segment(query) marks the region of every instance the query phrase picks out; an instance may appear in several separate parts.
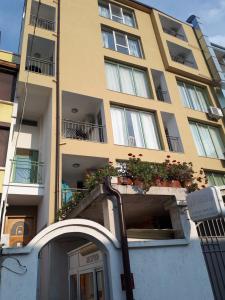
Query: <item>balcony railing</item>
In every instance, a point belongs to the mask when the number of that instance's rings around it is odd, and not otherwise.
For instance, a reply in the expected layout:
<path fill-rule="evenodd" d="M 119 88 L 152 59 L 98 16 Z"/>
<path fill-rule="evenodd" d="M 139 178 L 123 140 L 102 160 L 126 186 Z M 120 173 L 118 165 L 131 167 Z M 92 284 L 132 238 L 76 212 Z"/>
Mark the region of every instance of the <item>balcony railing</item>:
<path fill-rule="evenodd" d="M 166 99 L 167 101 L 169 94 L 168 96 L 168 91 L 160 89 L 162 88 L 160 87 L 156 90 L 157 96 L 157 98 L 159 101 L 166 102 Z"/>
<path fill-rule="evenodd" d="M 51 31 L 55 31 L 55 22 L 47 19 L 41 18 L 31 14 L 30 19 L 30 23 L 32 26 L 36 26 L 35 25 L 40 28 Z"/>
<path fill-rule="evenodd" d="M 43 184 L 43 173 L 44 163 L 41 162 L 31 161 L 28 159 L 21 159 L 21 158 L 12 161 L 12 168 L 13 172 L 12 173 L 11 182 L 15 183 L 28 184 Z"/>
<path fill-rule="evenodd" d="M 181 55 L 177 55 L 179 56 L 172 56 L 172 60 L 175 62 L 185 65 L 189 65 L 194 66 L 194 63 L 190 60 L 186 59 L 186 57 Z"/>
<path fill-rule="evenodd" d="M 88 192 L 88 190 L 87 189 L 69 188 L 65 188 L 67 189 L 62 189 L 62 205 L 64 205 L 70 202 L 70 203 L 73 202 L 75 207 L 79 202 L 79 201 L 83 199 L 84 197 Z"/>
<path fill-rule="evenodd" d="M 104 128 L 106 127 L 97 124 L 78 122 L 76 122 L 68 120 L 63 120 L 63 130 L 62 134 L 64 138 L 75 139 L 82 140 L 99 142 L 103 143 L 104 141 Z"/>
<path fill-rule="evenodd" d="M 164 32 L 175 37 L 177 37 L 183 40 L 185 39 L 185 36 L 183 34 L 179 33 L 177 29 L 169 28 L 164 27 L 163 30 Z"/>
<path fill-rule="evenodd" d="M 31 72 L 37 73 L 50 76 L 54 76 L 54 63 L 51 61 L 37 58 L 31 57 L 27 57 L 26 66 L 26 70 L 28 70 Z"/>
<path fill-rule="evenodd" d="M 182 146 L 180 138 L 178 137 L 168 136 L 167 134 L 166 138 L 167 137 L 168 146 L 170 151 L 173 152 L 182 152 Z"/>

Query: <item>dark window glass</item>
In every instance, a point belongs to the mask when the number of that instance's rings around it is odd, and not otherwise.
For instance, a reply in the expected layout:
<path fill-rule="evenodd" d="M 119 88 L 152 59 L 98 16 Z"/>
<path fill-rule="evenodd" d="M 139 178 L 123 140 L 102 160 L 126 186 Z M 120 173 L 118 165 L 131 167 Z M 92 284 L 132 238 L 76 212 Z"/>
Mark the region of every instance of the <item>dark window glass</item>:
<path fill-rule="evenodd" d="M 14 75 L 1 72 L 0 73 L 0 100 L 13 101 L 13 91 Z"/>
<path fill-rule="evenodd" d="M 5 165 L 6 158 L 8 145 L 9 133 L 9 128 L 5 127 L 0 127 L 0 167 L 4 167 Z"/>

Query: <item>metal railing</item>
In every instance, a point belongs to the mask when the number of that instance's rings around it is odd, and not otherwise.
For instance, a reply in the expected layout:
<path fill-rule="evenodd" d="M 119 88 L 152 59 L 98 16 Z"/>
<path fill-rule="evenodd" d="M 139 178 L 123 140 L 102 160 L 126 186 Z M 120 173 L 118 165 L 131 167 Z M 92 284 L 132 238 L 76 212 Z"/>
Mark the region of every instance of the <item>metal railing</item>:
<path fill-rule="evenodd" d="M 179 137 L 168 136 L 168 135 L 166 136 L 167 140 L 169 149 L 171 152 L 182 152 L 182 147 L 181 142 Z"/>
<path fill-rule="evenodd" d="M 106 127 L 97 124 L 78 122 L 76 122 L 68 120 L 63 120 L 62 133 L 63 137 L 65 138 L 83 140 L 99 142 L 104 142 L 104 128 Z"/>
<path fill-rule="evenodd" d="M 40 28 L 51 31 L 55 31 L 55 21 L 52 21 L 47 19 L 41 18 L 31 14 L 30 19 L 30 25 L 35 26 L 35 25 Z"/>
<path fill-rule="evenodd" d="M 194 66 L 194 62 L 191 61 L 185 58 L 185 56 L 177 55 L 179 56 L 172 56 L 172 60 L 176 62 L 181 64 Z"/>
<path fill-rule="evenodd" d="M 166 102 L 168 99 L 168 95 L 169 97 L 168 91 L 164 90 L 163 91 L 160 87 L 156 90 L 157 98 L 158 100 L 164 102 Z"/>
<path fill-rule="evenodd" d="M 32 72 L 41 74 L 50 76 L 54 76 L 54 64 L 52 61 L 48 60 L 41 59 L 32 57 L 27 57 L 26 64 L 26 70 L 28 70 Z"/>
<path fill-rule="evenodd" d="M 168 28 L 164 27 L 163 30 L 164 32 L 175 37 L 177 37 L 184 40 L 185 38 L 185 36 L 177 31 L 176 29 Z"/>
<path fill-rule="evenodd" d="M 75 206 L 81 201 L 88 192 L 88 190 L 87 189 L 69 188 L 65 188 L 67 189 L 62 189 L 61 195 L 62 195 L 61 201 L 62 199 L 62 205 L 63 205 L 73 202 Z"/>
<path fill-rule="evenodd" d="M 27 159 L 20 159 L 22 158 L 18 159 L 12 160 L 12 168 L 13 172 L 12 173 L 11 182 L 15 183 L 28 184 L 43 184 L 43 173 L 44 163 L 41 162 L 31 161 Z"/>

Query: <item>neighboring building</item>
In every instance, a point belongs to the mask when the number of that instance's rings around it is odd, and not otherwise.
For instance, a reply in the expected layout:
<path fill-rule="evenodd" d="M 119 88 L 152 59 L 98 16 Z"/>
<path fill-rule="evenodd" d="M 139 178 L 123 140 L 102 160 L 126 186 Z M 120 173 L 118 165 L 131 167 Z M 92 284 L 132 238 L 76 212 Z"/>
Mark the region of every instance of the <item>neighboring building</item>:
<path fill-rule="evenodd" d="M 131 0 L 105 1 L 90 0 L 62 1 L 59 15 L 57 3 L 49 0 L 40 1 L 28 0 L 26 4 L 21 39 L 21 59 L 17 87 L 18 110 L 19 118 L 11 141 L 7 159 L 8 174 L 5 178 L 5 189 L 2 193 L 2 208 L 7 206 L 6 215 L 2 217 L 2 240 L 5 244 L 3 255 L 15 255 L 28 271 L 22 276 L 14 278 L 10 286 L 11 274 L 2 269 L 2 286 L 0 293 L 2 297 L 13 299 L 19 289 L 19 299 L 36 299 L 36 288 L 39 299 L 70 299 L 76 299 L 76 290 L 82 299 L 121 299 L 125 297 L 120 285 L 121 263 L 119 238 L 114 206 L 108 195 L 101 190 L 89 196 L 80 207 L 72 212 L 71 219 L 54 224 L 64 199 L 82 189 L 85 173 L 103 166 L 110 160 L 115 164 L 127 158 L 128 153 L 142 154 L 147 161 L 163 162 L 168 154 L 177 161 L 192 162 L 196 171 L 203 168 L 211 184 L 224 183 L 224 124 L 220 114 L 220 103 L 215 90 L 216 86 L 192 26 L 150 7 Z M 131 267 L 135 283 L 134 295 L 136 300 L 145 299 L 214 299 L 195 226 L 189 219 L 185 209 L 185 193 L 184 189 L 162 188 L 152 189 L 145 195 L 131 189 L 118 186 L 126 204 Z M 139 229 L 148 225 L 150 217 L 156 237 L 138 237 L 132 230 L 135 226 Z M 24 246 L 34 237 L 28 247 L 15 249 L 14 247 Z M 92 248 L 89 242 L 95 243 L 97 248 Z M 3 263 L 9 264 L 7 257 Z"/>
<path fill-rule="evenodd" d="M 19 67 L 19 57 L 12 53 L 0 50 L 0 198 L 2 194 L 4 178 L 5 173 L 8 143 L 12 135 L 16 116 L 15 112 L 16 110 L 14 102 L 17 75 Z M 2 210 L 1 202 L 1 221 L 5 210 Z"/>

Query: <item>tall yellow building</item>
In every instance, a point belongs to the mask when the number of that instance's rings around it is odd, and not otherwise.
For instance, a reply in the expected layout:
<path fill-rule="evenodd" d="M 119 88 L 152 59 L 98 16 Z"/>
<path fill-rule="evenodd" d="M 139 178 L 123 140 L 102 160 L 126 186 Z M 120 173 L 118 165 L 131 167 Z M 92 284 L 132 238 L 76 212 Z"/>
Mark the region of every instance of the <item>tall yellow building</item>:
<path fill-rule="evenodd" d="M 39 232 L 57 220 L 57 214 L 63 203 L 79 190 L 84 188 L 84 178 L 87 173 L 102 167 L 111 160 L 114 165 L 127 159 L 129 153 L 136 155 L 143 155 L 144 160 L 152 162 L 163 162 L 168 155 L 174 160 L 182 162 L 192 162 L 196 171 L 203 168 L 210 185 L 225 185 L 224 163 L 225 159 L 224 119 L 220 105 L 224 100 L 224 93 L 217 94 L 221 89 L 221 82 L 215 78 L 200 39 L 198 28 L 190 23 L 183 22 L 162 12 L 135 1 L 127 0 L 109 1 L 101 0 L 51 1 L 26 0 L 20 47 L 21 59 L 16 91 L 16 97 L 18 104 L 17 123 L 13 130 L 6 165 L 7 171 L 2 192 L 2 224 L 3 242 L 10 247 L 24 246 Z M 0 94 L 0 122 L 10 123 L 12 112 L 11 102 L 3 102 Z M 2 181 L 2 172 L 0 168 L 0 181 Z"/>
<path fill-rule="evenodd" d="M 162 162 L 168 154 L 178 161 L 193 162 L 195 170 L 204 169 L 212 185 L 224 181 L 224 128 L 222 118 L 211 118 L 209 107 L 218 107 L 219 103 L 215 92 L 215 84 L 192 26 L 156 10 L 132 1 L 122 1 L 118 3 L 90 1 L 84 5 L 82 1 L 71 2 L 61 5 L 60 24 L 57 24 L 57 5 L 50 1 L 27 1 L 21 43 L 21 67 L 19 75 L 17 92 L 20 115 L 24 104 L 23 122 L 16 146 L 16 156 L 29 160 L 31 165 L 35 165 L 38 173 L 30 179 L 29 171 L 30 165 L 15 168 L 17 174 L 11 180 L 8 199 L 9 208 L 16 211 L 27 206 L 28 215 L 34 216 L 37 231 L 55 221 L 55 214 L 61 205 L 62 181 L 71 189 L 82 188 L 82 182 L 86 171 L 103 165 L 109 160 L 114 162 L 126 159 L 128 153 L 143 154 L 145 160 Z"/>

